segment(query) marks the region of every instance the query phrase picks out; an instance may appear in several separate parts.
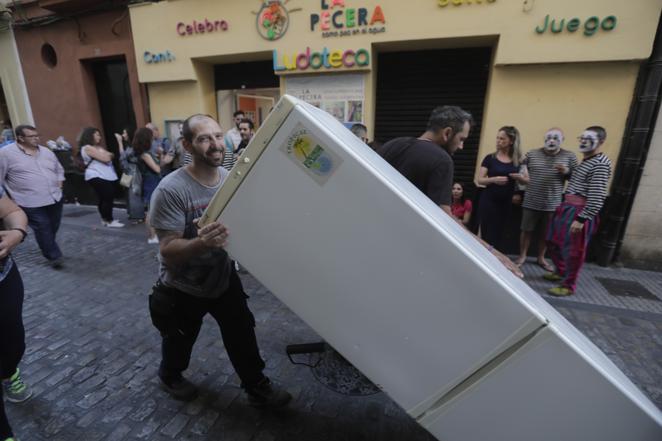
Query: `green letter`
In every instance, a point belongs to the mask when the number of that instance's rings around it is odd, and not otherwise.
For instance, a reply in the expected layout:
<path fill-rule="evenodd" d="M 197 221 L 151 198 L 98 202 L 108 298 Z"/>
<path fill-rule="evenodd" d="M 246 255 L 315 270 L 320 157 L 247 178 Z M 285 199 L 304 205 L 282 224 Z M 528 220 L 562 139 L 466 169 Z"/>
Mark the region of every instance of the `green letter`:
<path fill-rule="evenodd" d="M 572 19 L 568 21 L 567 27 L 567 31 L 570 32 L 575 32 L 579 27 L 581 23 L 579 19 L 577 18 L 572 18 Z"/>
<path fill-rule="evenodd" d="M 347 28 L 351 28 L 355 27 L 356 23 L 355 22 L 355 9 L 353 8 L 348 8 L 346 11 L 346 17 L 345 24 Z"/>
<path fill-rule="evenodd" d="M 597 30 L 599 26 L 599 19 L 597 16 L 593 16 L 589 18 L 585 21 L 584 28 L 584 33 L 586 36 L 590 36 L 594 35 Z"/>
<path fill-rule="evenodd" d="M 609 16 L 604 19 L 603 20 L 601 24 L 602 29 L 606 31 L 610 31 L 614 29 L 615 28 L 617 23 L 617 19 L 615 16 L 611 15 L 612 16 Z"/>
<path fill-rule="evenodd" d="M 545 20 L 542 28 L 541 30 L 540 26 L 536 27 L 535 30 L 537 33 L 541 34 L 545 32 L 547 28 L 549 19 L 549 15 L 548 14 L 545 18 Z"/>

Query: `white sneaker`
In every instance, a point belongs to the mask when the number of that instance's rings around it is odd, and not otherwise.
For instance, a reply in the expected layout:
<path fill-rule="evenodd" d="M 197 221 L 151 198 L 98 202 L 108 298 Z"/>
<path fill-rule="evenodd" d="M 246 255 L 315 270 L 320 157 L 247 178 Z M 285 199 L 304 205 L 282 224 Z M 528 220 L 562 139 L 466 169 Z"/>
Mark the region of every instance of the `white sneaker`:
<path fill-rule="evenodd" d="M 147 243 L 150 244 L 158 244 L 159 242 L 159 240 L 157 236 L 152 237 L 148 238 Z"/>
<path fill-rule="evenodd" d="M 116 220 L 113 220 L 113 221 L 109 223 L 107 222 L 103 222 L 104 226 L 112 228 L 120 228 L 125 226 L 124 224 Z"/>

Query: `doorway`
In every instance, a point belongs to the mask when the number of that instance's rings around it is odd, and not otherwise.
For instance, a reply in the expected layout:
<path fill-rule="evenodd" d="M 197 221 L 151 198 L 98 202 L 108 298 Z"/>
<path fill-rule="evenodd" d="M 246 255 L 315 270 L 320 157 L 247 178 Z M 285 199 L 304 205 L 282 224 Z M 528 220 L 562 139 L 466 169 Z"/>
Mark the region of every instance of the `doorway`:
<path fill-rule="evenodd" d="M 217 65 L 215 65 L 215 85 L 217 93 L 217 109 L 220 123 L 222 127 L 228 129 L 233 126 L 233 113 L 238 110 L 244 111 L 246 116 L 254 122 L 256 129 L 260 126 L 280 96 L 280 81 L 278 76 L 274 74 L 272 61 L 256 61 Z"/>
<path fill-rule="evenodd" d="M 130 134 L 134 133 L 136 126 L 136 121 L 130 87 L 130 83 L 127 65 L 125 59 L 121 58 L 92 62 L 92 68 L 103 126 L 102 131 L 109 150 L 117 153 L 117 144 L 114 133 L 121 133 L 124 128 Z"/>

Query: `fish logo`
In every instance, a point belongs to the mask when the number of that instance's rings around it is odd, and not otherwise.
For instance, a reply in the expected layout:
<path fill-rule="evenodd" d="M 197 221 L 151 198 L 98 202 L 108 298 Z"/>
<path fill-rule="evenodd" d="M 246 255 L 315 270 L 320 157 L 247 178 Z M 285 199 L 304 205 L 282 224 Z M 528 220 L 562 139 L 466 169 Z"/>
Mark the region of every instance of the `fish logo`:
<path fill-rule="evenodd" d="M 290 0 L 260 0 L 261 4 L 261 9 L 257 12 L 252 12 L 257 15 L 256 23 L 258 32 L 263 38 L 270 41 L 274 41 L 280 39 L 286 32 L 289 26 L 289 15 L 290 13 L 302 10 L 302 8 L 289 9 L 285 6 Z"/>

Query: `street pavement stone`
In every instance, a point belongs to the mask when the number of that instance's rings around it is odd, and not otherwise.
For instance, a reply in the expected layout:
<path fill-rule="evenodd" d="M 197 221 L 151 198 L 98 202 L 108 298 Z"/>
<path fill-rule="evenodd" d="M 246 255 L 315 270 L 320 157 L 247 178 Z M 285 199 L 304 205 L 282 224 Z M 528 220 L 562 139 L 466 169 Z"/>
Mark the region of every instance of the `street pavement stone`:
<path fill-rule="evenodd" d="M 383 393 L 357 398 L 334 393 L 317 382 L 308 368 L 292 365 L 283 352 L 287 344 L 321 340 L 313 331 L 248 273 L 241 276 L 257 323 L 256 331 L 263 356 L 267 362 L 266 374 L 282 383 L 295 396 L 289 407 L 274 412 L 250 408 L 223 347 L 218 328 L 210 317 L 206 317 L 186 375 L 201 388 L 200 396 L 189 404 L 173 400 L 162 390 L 156 377 L 160 356 L 160 338 L 151 325 L 146 298 L 157 276 L 156 246 L 147 244 L 144 225 L 128 225 L 123 229 L 103 228 L 94 207 L 67 206 L 58 240 L 67 259 L 63 270 L 52 269 L 42 258 L 31 234 L 14 254 L 25 283 L 24 321 L 26 326 L 27 350 L 21 365 L 25 380 L 32 385 L 35 396 L 23 404 L 6 404 L 10 419 L 24 441 L 58 440 L 105 441 L 136 440 L 230 440 L 234 441 L 337 440 L 430 440 L 434 439 Z M 559 299 L 544 294 L 551 285 L 541 279 L 542 271 L 532 263 L 523 266 L 528 283 L 611 358 L 614 363 L 662 409 L 662 302 L 610 296 L 596 276 L 638 281 L 662 300 L 662 273 L 586 266 L 575 297 Z M 120 220 L 126 215 L 116 210 Z"/>

